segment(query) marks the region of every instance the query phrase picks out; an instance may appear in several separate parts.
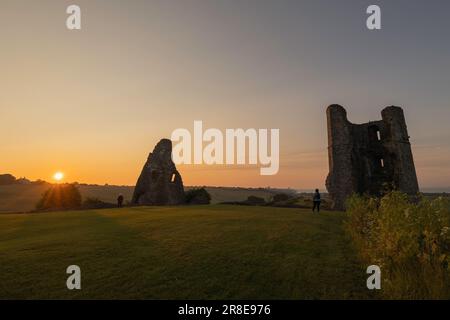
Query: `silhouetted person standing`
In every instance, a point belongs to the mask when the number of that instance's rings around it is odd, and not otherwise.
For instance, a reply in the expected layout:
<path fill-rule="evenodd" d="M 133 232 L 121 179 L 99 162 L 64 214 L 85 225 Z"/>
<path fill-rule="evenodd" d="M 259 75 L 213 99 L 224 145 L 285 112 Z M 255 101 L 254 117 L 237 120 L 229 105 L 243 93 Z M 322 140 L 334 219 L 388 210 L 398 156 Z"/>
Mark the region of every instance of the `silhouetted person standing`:
<path fill-rule="evenodd" d="M 321 197 L 318 189 L 316 189 L 313 198 L 313 213 L 317 207 L 317 212 L 320 212 L 320 209 Z"/>
<path fill-rule="evenodd" d="M 120 208 L 123 206 L 123 202 L 124 198 L 123 195 L 120 194 L 117 199 L 117 204 L 118 208 Z"/>

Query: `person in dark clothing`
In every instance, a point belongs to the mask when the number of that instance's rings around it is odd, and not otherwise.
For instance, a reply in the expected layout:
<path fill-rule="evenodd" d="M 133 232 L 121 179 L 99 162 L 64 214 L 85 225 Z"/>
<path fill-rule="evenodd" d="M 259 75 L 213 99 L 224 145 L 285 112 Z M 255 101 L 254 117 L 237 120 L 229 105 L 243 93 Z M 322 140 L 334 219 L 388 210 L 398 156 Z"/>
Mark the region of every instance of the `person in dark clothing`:
<path fill-rule="evenodd" d="M 321 197 L 318 189 L 316 189 L 313 198 L 313 213 L 317 207 L 317 212 L 320 212 L 320 209 Z"/>
<path fill-rule="evenodd" d="M 120 208 L 123 206 L 123 202 L 124 198 L 123 195 L 120 194 L 117 199 L 117 204 L 118 208 Z"/>

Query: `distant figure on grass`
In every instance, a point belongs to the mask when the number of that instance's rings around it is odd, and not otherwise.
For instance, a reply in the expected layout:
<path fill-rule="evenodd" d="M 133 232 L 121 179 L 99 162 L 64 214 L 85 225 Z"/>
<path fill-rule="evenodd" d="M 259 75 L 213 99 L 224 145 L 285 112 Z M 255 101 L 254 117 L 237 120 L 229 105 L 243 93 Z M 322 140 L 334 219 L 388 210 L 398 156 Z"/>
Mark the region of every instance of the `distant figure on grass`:
<path fill-rule="evenodd" d="M 321 197 L 318 189 L 316 189 L 313 198 L 313 213 L 317 207 L 317 212 L 320 212 L 320 209 Z"/>
<path fill-rule="evenodd" d="M 117 199 L 117 204 L 118 208 L 120 208 L 123 206 L 123 202 L 124 198 L 123 195 L 120 194 Z"/>

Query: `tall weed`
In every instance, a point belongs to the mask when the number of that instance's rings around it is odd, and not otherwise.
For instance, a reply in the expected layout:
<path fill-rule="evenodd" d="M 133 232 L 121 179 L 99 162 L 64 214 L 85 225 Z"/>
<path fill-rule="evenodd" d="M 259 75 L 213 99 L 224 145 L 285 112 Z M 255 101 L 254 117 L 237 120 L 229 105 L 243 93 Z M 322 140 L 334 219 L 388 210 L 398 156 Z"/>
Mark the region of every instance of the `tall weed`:
<path fill-rule="evenodd" d="M 398 191 L 391 191 L 380 199 L 354 195 L 347 200 L 347 214 L 346 229 L 351 237 L 363 261 L 369 265 L 374 264 L 380 266 L 382 273 L 382 293 L 386 298 L 395 299 L 450 299 L 450 273 L 449 269 L 450 255 L 450 203 L 448 199 L 441 197 L 433 200 L 423 197 L 412 203 L 408 196 Z"/>

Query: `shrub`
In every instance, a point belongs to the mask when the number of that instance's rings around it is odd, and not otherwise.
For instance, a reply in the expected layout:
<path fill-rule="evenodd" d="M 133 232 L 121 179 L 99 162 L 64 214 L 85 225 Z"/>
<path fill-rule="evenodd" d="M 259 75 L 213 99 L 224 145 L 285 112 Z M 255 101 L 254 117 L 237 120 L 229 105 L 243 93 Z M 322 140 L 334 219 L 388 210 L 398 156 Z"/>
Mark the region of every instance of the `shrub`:
<path fill-rule="evenodd" d="M 116 205 L 99 200 L 101 199 L 88 197 L 83 201 L 82 208 L 85 209 L 94 209 L 113 208 L 117 206 L 118 205 Z"/>
<path fill-rule="evenodd" d="M 358 196 L 354 195 L 347 202 L 347 210 L 348 218 L 346 222 L 346 227 L 361 257 L 365 263 L 378 265 L 382 270 L 382 292 L 387 298 L 404 299 L 450 299 L 450 275 L 448 266 L 450 254 L 450 200 L 441 197 L 433 200 L 422 198 L 416 203 L 410 202 L 407 195 L 394 191 L 386 194 L 380 199 Z"/>
<path fill-rule="evenodd" d="M 248 196 L 247 200 L 243 201 L 248 205 L 265 205 L 266 203 L 265 199 L 260 197 L 254 196 Z"/>
<path fill-rule="evenodd" d="M 58 210 L 79 209 L 81 206 L 81 195 L 78 189 L 75 185 L 71 184 L 65 184 L 61 185 L 54 185 L 49 188 L 43 195 L 39 202 L 37 203 L 36 208 L 39 211 L 54 210 Z"/>
<path fill-rule="evenodd" d="M 185 195 L 185 199 L 186 203 L 191 204 L 210 204 L 211 198 L 210 194 L 209 194 L 205 188 L 196 188 L 188 191 Z"/>

